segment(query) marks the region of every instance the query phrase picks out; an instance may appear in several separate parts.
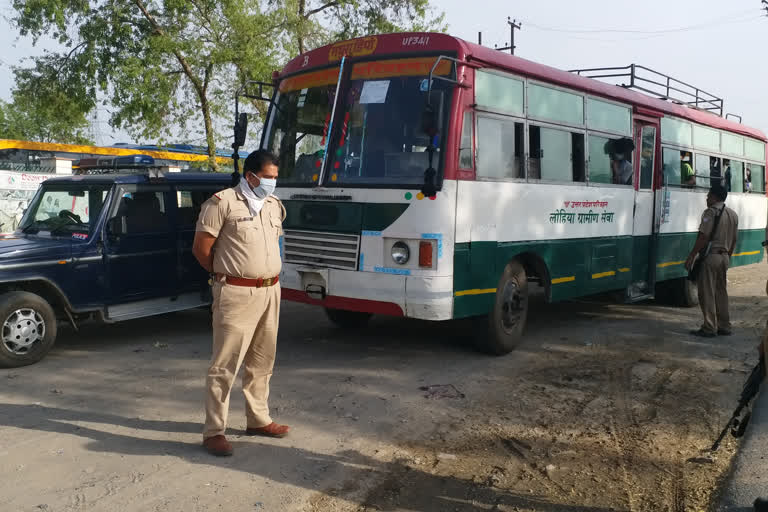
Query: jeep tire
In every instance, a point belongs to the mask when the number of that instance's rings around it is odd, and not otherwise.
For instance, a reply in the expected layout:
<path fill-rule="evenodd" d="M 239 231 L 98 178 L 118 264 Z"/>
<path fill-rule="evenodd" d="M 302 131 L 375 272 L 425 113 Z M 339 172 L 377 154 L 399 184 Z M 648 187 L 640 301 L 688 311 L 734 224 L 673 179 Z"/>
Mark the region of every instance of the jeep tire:
<path fill-rule="evenodd" d="M 0 295 L 0 367 L 20 367 L 35 363 L 42 359 L 53 347 L 57 333 L 57 323 L 55 314 L 49 303 L 41 297 L 35 294 L 23 291 L 13 291 Z"/>

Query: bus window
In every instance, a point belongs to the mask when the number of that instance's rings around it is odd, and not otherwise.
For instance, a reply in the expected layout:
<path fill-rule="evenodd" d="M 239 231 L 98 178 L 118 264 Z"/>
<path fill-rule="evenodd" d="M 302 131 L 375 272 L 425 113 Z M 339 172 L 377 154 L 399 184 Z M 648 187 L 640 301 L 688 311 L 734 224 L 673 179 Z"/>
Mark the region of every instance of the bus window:
<path fill-rule="evenodd" d="M 722 184 L 723 177 L 720 158 L 716 157 L 710 157 L 710 161 L 709 165 L 710 169 L 710 176 L 713 176 L 709 181 L 709 187 L 717 183 Z"/>
<path fill-rule="evenodd" d="M 691 152 L 668 148 L 663 148 L 662 155 L 663 172 L 667 186 L 682 186 L 689 187 L 695 185 L 695 180 L 693 168 L 690 163 L 691 159 Z"/>
<path fill-rule="evenodd" d="M 470 169 L 474 168 L 473 146 L 473 116 L 471 111 L 466 111 L 464 114 L 462 129 L 461 140 L 459 151 L 459 167 L 463 169 Z"/>
<path fill-rule="evenodd" d="M 747 192 L 756 192 L 761 193 L 765 192 L 765 180 L 764 173 L 765 167 L 760 165 L 750 164 L 746 164 L 744 191 Z"/>
<path fill-rule="evenodd" d="M 276 99 L 277 107 L 272 109 L 271 119 L 267 122 L 270 129 L 266 142 L 267 148 L 279 155 L 281 182 L 285 183 L 310 185 L 317 181 L 323 156 L 339 71 L 337 67 L 292 77 L 283 81 Z"/>
<path fill-rule="evenodd" d="M 524 116 L 524 88 L 523 81 L 515 78 L 505 76 L 491 72 L 477 70 L 475 82 L 475 96 L 478 107 L 482 108 L 486 108 L 493 111 L 511 114 L 520 116 Z"/>
<path fill-rule="evenodd" d="M 341 110 L 342 126 L 337 148 L 329 154 L 330 163 L 328 184 L 352 184 L 365 185 L 376 184 L 397 185 L 420 184 L 424 182 L 424 173 L 429 165 L 429 145 L 435 146 L 432 167 L 440 171 L 440 153 L 445 143 L 444 128 L 449 117 L 449 100 L 454 89 L 451 84 L 441 80 L 433 80 L 430 96 L 437 120 L 439 132 L 432 137 L 422 131 L 422 117 L 428 89 L 427 77 L 435 62 L 435 58 L 415 58 L 389 61 L 374 61 L 355 64 L 352 68 L 349 85 L 336 107 Z M 442 61 L 434 72 L 444 76 L 453 72 L 450 62 Z"/>
<path fill-rule="evenodd" d="M 713 159 L 714 158 L 707 155 L 697 153 L 695 156 L 695 170 L 696 176 L 695 183 L 696 187 L 703 188 L 710 188 L 712 180 L 709 175 L 719 173 L 719 169 L 718 169 L 712 165 L 717 165 Z"/>
<path fill-rule="evenodd" d="M 656 138 L 656 128 L 652 126 L 643 126 L 641 134 L 640 163 L 640 180 L 639 189 L 652 189 L 654 168 L 653 168 L 655 152 Z"/>
<path fill-rule="evenodd" d="M 595 183 L 632 185 L 633 176 L 632 155 L 631 151 L 623 151 L 616 148 L 616 144 L 629 139 L 619 138 L 610 138 L 594 135 L 589 135 L 589 181 Z"/>
<path fill-rule="evenodd" d="M 580 182 L 584 181 L 585 168 L 584 151 L 584 135 L 556 129 L 534 126 L 530 126 L 529 131 L 530 170 L 529 174 L 530 178 L 554 181 L 573 181 Z"/>
<path fill-rule="evenodd" d="M 733 160 L 724 160 L 724 166 L 727 170 L 730 169 L 730 173 L 731 179 L 729 192 L 743 192 L 744 176 L 744 162 Z M 725 162 L 728 162 L 728 166 L 725 167 Z"/>
<path fill-rule="evenodd" d="M 498 179 L 506 179 L 526 178 L 523 168 L 522 147 L 524 124 L 510 119 L 502 119 L 478 116 L 478 139 L 477 176 Z"/>
<path fill-rule="evenodd" d="M 530 83 L 528 89 L 528 108 L 530 117 L 575 125 L 584 125 L 584 98 L 580 94 L 564 91 L 547 86 Z"/>

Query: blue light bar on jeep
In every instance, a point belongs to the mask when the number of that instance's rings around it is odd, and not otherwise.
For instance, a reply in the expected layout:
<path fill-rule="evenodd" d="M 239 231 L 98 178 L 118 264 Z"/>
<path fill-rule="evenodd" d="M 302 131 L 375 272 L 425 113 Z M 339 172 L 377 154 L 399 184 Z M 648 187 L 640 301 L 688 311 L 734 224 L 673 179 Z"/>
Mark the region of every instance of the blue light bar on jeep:
<path fill-rule="evenodd" d="M 128 155 L 126 156 L 112 156 L 93 158 L 84 158 L 73 163 L 73 167 L 82 171 L 101 170 L 147 169 L 155 166 L 155 161 L 153 157 L 146 155 Z"/>

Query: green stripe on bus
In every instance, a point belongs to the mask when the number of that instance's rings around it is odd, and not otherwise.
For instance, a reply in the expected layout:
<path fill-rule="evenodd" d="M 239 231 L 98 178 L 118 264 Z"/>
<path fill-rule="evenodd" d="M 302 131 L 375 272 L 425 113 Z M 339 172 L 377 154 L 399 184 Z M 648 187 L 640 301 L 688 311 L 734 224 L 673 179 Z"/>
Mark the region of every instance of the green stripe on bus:
<path fill-rule="evenodd" d="M 487 314 L 492 308 L 499 277 L 505 265 L 514 258 L 527 258 L 534 255 L 544 261 L 550 276 L 550 294 L 553 302 L 606 291 L 621 290 L 634 281 L 647 281 L 650 249 L 649 236 L 633 237 L 620 237 L 522 242 L 476 242 L 455 244 L 454 256 L 454 318 Z M 687 276 L 684 262 L 696 238 L 696 233 L 659 234 L 654 264 L 657 282 Z M 765 234 L 764 230 L 740 230 L 737 246 L 731 261 L 732 267 L 760 262 L 763 257 L 762 242 Z M 483 290 L 489 293 L 472 293 L 476 290 Z"/>

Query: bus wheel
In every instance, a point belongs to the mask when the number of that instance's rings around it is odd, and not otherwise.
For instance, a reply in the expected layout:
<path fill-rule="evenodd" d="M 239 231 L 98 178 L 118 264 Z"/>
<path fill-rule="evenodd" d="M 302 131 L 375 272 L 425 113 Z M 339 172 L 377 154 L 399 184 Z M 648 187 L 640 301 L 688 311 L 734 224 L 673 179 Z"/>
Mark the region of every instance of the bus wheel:
<path fill-rule="evenodd" d="M 51 350 L 56 338 L 57 326 L 55 313 L 46 300 L 36 294 L 20 291 L 15 291 L 0 295 L 0 328 L 2 332 L 0 342 L 0 367 L 18 367 L 32 364 L 42 359 Z"/>
<path fill-rule="evenodd" d="M 686 307 L 693 307 L 699 304 L 697 284 L 686 278 L 680 278 L 678 283 L 676 283 L 677 295 L 677 302 L 679 306 Z"/>
<path fill-rule="evenodd" d="M 334 309 L 326 308 L 325 311 L 328 318 L 338 327 L 350 329 L 361 328 L 366 326 L 372 316 L 372 313 L 367 313 Z"/>
<path fill-rule="evenodd" d="M 496 355 L 506 354 L 513 350 L 521 340 L 526 324 L 529 300 L 527 275 L 523 265 L 517 261 L 512 261 L 506 266 L 498 284 L 494 306 L 486 321 L 486 329 L 480 329 L 477 340 L 478 346 L 481 350 Z"/>

